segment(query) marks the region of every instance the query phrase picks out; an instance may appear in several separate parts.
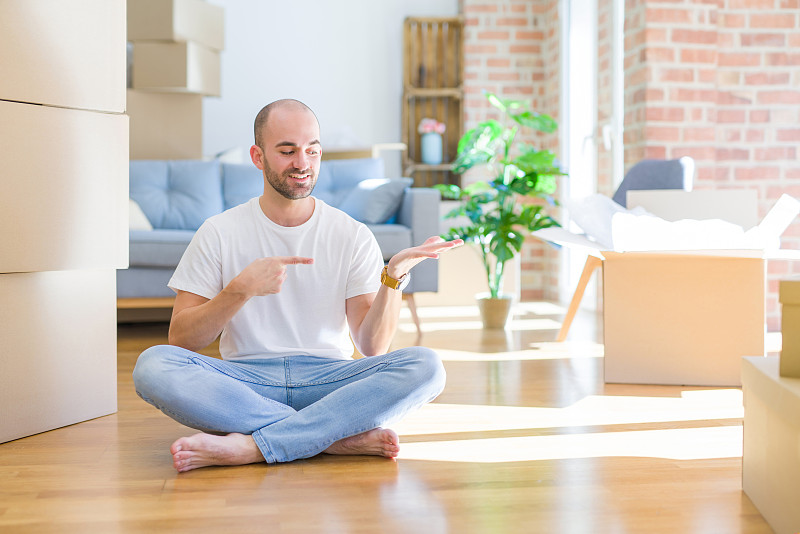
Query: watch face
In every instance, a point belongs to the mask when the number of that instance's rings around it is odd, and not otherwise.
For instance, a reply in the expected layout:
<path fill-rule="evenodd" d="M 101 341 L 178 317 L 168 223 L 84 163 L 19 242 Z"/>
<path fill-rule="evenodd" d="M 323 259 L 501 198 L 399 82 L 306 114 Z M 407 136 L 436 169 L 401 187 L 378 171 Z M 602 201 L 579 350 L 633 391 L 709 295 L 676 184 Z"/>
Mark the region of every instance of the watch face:
<path fill-rule="evenodd" d="M 403 279 L 401 281 L 397 289 L 399 291 L 401 291 L 405 289 L 408 285 L 410 281 L 411 276 L 408 272 Z"/>

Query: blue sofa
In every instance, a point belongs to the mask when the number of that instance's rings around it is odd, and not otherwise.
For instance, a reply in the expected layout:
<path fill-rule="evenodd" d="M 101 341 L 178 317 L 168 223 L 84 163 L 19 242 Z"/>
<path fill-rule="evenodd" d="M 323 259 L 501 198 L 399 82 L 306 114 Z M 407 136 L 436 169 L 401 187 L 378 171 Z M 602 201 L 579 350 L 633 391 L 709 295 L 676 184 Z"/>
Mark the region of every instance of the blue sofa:
<path fill-rule="evenodd" d="M 260 170 L 251 165 L 192 160 L 130 161 L 130 197 L 141 209 L 153 229 L 134 229 L 130 230 L 129 269 L 117 271 L 117 296 L 123 299 L 173 297 L 174 293 L 167 287 L 167 283 L 194 233 L 207 218 L 262 194 L 263 178 Z M 385 179 L 383 160 L 378 158 L 323 160 L 313 195 L 342 210 L 368 225 L 376 237 L 386 261 L 398 251 L 421 243 L 430 236 L 439 234 L 439 192 L 429 188 L 411 188 L 411 178 Z M 405 292 L 438 291 L 438 262 L 430 261 L 417 265 Z"/>

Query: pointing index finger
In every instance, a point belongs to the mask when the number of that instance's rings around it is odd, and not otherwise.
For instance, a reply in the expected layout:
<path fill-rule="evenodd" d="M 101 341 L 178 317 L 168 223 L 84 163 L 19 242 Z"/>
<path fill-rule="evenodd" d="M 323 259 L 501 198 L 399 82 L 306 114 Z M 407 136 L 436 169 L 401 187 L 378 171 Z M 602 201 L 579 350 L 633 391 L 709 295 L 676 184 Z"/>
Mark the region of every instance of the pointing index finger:
<path fill-rule="evenodd" d="M 287 257 L 276 257 L 275 259 L 281 263 L 285 265 L 300 264 L 312 264 L 314 260 L 311 258 L 295 256 L 291 256 Z"/>

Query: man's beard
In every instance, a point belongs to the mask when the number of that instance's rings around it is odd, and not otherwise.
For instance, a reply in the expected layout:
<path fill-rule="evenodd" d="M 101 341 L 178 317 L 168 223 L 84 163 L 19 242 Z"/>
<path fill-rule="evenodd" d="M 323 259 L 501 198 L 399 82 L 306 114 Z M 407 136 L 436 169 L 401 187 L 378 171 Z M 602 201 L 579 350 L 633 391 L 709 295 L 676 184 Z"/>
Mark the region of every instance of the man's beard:
<path fill-rule="evenodd" d="M 262 157 L 262 162 L 264 169 L 264 174 L 268 183 L 271 185 L 274 190 L 287 199 L 295 200 L 308 197 L 312 192 L 316 184 L 317 177 L 311 166 L 307 171 L 303 171 L 293 168 L 284 171 L 282 177 L 272 170 L 265 158 Z M 294 180 L 289 176 L 293 174 L 309 174 L 310 176 L 307 183 L 302 185 L 294 183 Z"/>

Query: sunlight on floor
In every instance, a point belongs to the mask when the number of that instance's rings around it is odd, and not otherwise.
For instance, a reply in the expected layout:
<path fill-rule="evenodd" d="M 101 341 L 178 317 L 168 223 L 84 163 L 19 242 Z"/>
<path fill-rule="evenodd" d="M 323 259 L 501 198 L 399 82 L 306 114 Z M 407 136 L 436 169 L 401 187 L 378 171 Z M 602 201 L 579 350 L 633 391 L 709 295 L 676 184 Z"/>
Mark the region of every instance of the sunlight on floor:
<path fill-rule="evenodd" d="M 537 436 L 407 443 L 402 444 L 399 460 L 490 463 L 608 457 L 651 457 L 680 460 L 742 457 L 742 426 L 724 426 L 722 427 L 673 429 Z"/>
<path fill-rule="evenodd" d="M 742 394 L 741 390 L 703 390 L 699 391 L 684 391 L 679 397 L 605 396 L 593 395 L 587 396 L 571 406 L 556 408 L 449 404 L 432 403 L 410 415 L 393 428 L 407 439 L 412 436 L 420 435 L 531 429 L 558 428 L 668 422 L 738 419 L 743 417 Z"/>

